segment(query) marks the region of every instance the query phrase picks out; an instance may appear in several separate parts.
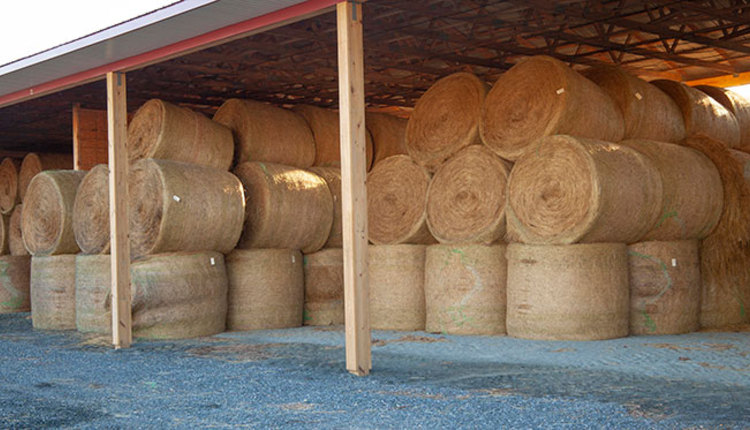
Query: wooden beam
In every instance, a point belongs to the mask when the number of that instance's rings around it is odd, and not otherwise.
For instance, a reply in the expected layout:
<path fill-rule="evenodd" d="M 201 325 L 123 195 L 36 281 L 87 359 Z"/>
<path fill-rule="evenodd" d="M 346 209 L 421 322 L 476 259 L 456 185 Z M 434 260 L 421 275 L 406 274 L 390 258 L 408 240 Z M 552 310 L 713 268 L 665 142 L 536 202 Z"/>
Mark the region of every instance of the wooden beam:
<path fill-rule="evenodd" d="M 127 132 L 127 113 L 125 73 L 109 72 L 107 76 L 107 97 L 109 184 L 111 256 L 111 282 L 112 335 L 115 348 L 129 348 L 132 342 L 131 300 L 130 279 L 130 254 L 128 233 L 127 180 L 128 161 L 125 147 Z"/>
<path fill-rule="evenodd" d="M 725 75 L 714 77 L 695 80 L 684 82 L 690 86 L 703 85 L 709 85 L 723 88 L 749 84 L 750 82 L 750 71 L 733 75 Z"/>
<path fill-rule="evenodd" d="M 346 369 L 358 376 L 368 375 L 371 368 L 371 341 L 370 336 L 367 243 L 367 203 L 365 182 L 366 174 L 364 87 L 364 66 L 362 20 L 362 7 L 360 2 L 348 1 L 337 4 L 340 134 L 342 181 L 342 208 L 346 349 Z"/>

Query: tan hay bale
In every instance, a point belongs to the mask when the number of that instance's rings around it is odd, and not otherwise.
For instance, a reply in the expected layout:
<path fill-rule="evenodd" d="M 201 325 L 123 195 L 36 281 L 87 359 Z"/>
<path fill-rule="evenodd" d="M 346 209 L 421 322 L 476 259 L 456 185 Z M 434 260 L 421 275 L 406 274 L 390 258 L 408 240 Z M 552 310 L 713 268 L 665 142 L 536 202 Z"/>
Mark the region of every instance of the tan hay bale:
<path fill-rule="evenodd" d="M 705 238 L 715 228 L 720 218 L 723 204 L 723 187 L 718 170 L 708 157 L 699 151 L 679 145 L 641 140 L 628 140 L 619 143 L 634 149 L 644 155 L 655 165 L 661 176 L 663 188 L 662 210 L 659 219 L 653 229 L 643 237 L 641 241 L 667 241 Z"/>
<path fill-rule="evenodd" d="M 515 160 L 521 157 L 533 142 L 542 137 L 557 134 L 564 134 L 614 142 L 620 141 L 624 135 L 624 125 L 622 115 L 612 99 L 599 87 L 560 61 L 546 56 L 534 56 L 521 61 L 501 75 L 487 96 L 481 113 L 480 134 L 483 142 L 491 149 L 505 159 Z"/>
<path fill-rule="evenodd" d="M 426 212 L 428 227 L 433 236 L 442 243 L 479 243 L 490 244 L 502 238 L 506 231 L 505 209 L 506 205 L 506 188 L 511 165 L 483 146 L 473 145 L 460 151 L 441 166 L 435 174 L 428 188 Z"/>
<path fill-rule="evenodd" d="M 234 143 L 231 131 L 226 127 L 192 110 L 157 99 L 151 99 L 142 105 L 136 112 L 128 127 L 127 141 L 128 158 L 131 163 L 144 158 L 165 159 L 208 166 L 228 171 L 232 163 L 234 150 Z"/>
<path fill-rule="evenodd" d="M 110 334 L 112 325 L 111 306 L 111 256 L 106 254 L 90 255 L 78 254 L 75 260 L 75 279 L 76 327 L 78 331 L 83 332 L 102 334 Z"/>
<path fill-rule="evenodd" d="M 2 256 L 0 259 L 0 314 L 4 313 L 27 312 L 30 310 L 30 266 L 31 258 L 28 256 Z"/>
<path fill-rule="evenodd" d="M 67 254 L 66 255 L 36 256 L 31 257 L 30 288 L 32 324 L 35 329 L 56 330 L 75 330 L 76 326 L 75 303 L 75 255 Z"/>
<path fill-rule="evenodd" d="M 45 255 L 74 254 L 80 251 L 75 239 L 72 222 L 73 207 L 78 187 L 82 179 L 86 175 L 86 171 L 63 170 L 41 171 L 29 184 L 24 204 L 24 209 L 22 213 L 22 237 L 27 250 L 33 255 L 38 256 Z"/>
<path fill-rule="evenodd" d="M 19 170 L 18 179 L 18 197 L 23 201 L 26 197 L 26 191 L 32 179 L 39 173 L 44 170 L 63 169 L 73 169 L 73 159 L 72 155 L 66 154 L 46 154 L 29 153 L 23 159 Z"/>
<path fill-rule="evenodd" d="M 507 298 L 507 331 L 510 336 L 529 339 L 552 340 L 601 340 L 627 336 L 629 328 L 629 297 L 627 248 L 625 244 L 600 243 L 557 246 L 542 245 L 509 244 L 507 250 L 508 267 Z"/>
<path fill-rule="evenodd" d="M 408 120 L 396 116 L 383 113 L 373 112 L 366 112 L 366 126 L 372 136 L 374 152 L 372 166 L 389 157 L 395 155 L 407 153 L 405 141 L 405 137 Z"/>
<path fill-rule="evenodd" d="M 405 141 L 407 151 L 417 164 L 433 172 L 447 159 L 466 146 L 479 143 L 479 122 L 480 114 L 488 89 L 487 85 L 472 73 L 460 72 L 444 77 L 431 86 L 419 99 L 407 123 Z"/>
<path fill-rule="evenodd" d="M 259 161 L 276 163 L 305 168 L 312 166 L 315 159 L 316 150 L 312 132 L 303 118 L 294 112 L 263 103 L 251 100 L 229 99 L 223 103 L 214 115 L 213 120 L 230 128 L 234 136 L 235 148 L 235 160 L 236 164 L 248 161 Z"/>
<path fill-rule="evenodd" d="M 30 255 L 24 244 L 22 234 L 22 214 L 23 204 L 18 204 L 15 208 L 9 220 L 8 235 L 8 245 L 10 254 L 16 256 L 26 256 Z"/>
<path fill-rule="evenodd" d="M 507 264 L 505 256 L 506 245 L 489 246 L 472 244 L 462 245 L 429 245 L 426 250 L 425 275 L 426 331 L 454 334 L 504 334 L 506 314 L 506 274 Z"/>
<path fill-rule="evenodd" d="M 304 324 L 314 326 L 337 325 L 344 324 L 344 296 L 343 251 L 339 248 L 330 248 L 303 256 L 305 294 L 304 303 Z"/>
<path fill-rule="evenodd" d="M 5 157 L 0 164 L 0 214 L 10 215 L 16 204 L 22 202 L 18 193 L 18 176 L 20 165 L 20 161 L 12 158 Z"/>
<path fill-rule="evenodd" d="M 509 199 L 506 211 L 509 239 L 525 243 L 548 244 L 566 244 L 578 242 L 636 242 L 655 226 L 662 208 L 662 184 L 658 170 L 647 158 L 631 148 L 616 144 L 568 136 L 549 136 L 539 140 L 532 149 L 514 165 L 509 181 Z"/>
<path fill-rule="evenodd" d="M 108 254 L 110 247 L 109 191 L 109 171 L 107 165 L 100 164 L 93 167 L 86 175 L 80 183 L 73 207 L 73 229 L 76 242 L 83 253 L 88 254 Z"/>
<path fill-rule="evenodd" d="M 340 168 L 328 167 L 313 167 L 308 169 L 313 173 L 323 178 L 327 185 L 331 194 L 333 205 L 333 218 L 331 228 L 326 242 L 323 248 L 340 248 L 343 246 L 342 225 L 341 180 L 341 172 Z"/>
<path fill-rule="evenodd" d="M 741 198 L 750 199 L 750 155 L 748 153 L 730 149 L 729 151 L 732 157 L 740 166 L 745 182 L 746 189 L 748 190 L 748 194 Z M 750 322 L 750 274 L 748 274 L 747 278 L 742 280 L 743 284 L 738 285 L 738 294 L 741 294 L 741 301 L 745 311 L 745 316 Z M 742 249 L 750 254 L 749 244 L 746 244 Z M 750 202 L 745 201 L 743 208 L 750 208 Z M 748 265 L 750 265 L 750 255 L 748 255 L 746 260 Z"/>
<path fill-rule="evenodd" d="M 370 245 L 368 249 L 369 257 L 368 274 L 369 280 L 370 318 L 371 328 L 378 330 L 393 330 L 408 331 L 425 330 L 425 297 L 424 293 L 425 263 L 425 245 Z"/>
<path fill-rule="evenodd" d="M 707 85 L 700 85 L 695 88 L 707 94 L 716 101 L 733 114 L 738 123 L 740 134 L 740 141 L 736 149 L 750 153 L 750 101 L 737 92 L 723 88 L 715 87 Z"/>
<path fill-rule="evenodd" d="M 671 98 L 658 88 L 618 67 L 606 66 L 598 66 L 583 71 L 583 76 L 595 82 L 606 94 L 610 96 L 623 113 L 624 123 L 624 139 L 647 139 L 656 141 L 677 143 L 685 138 L 685 126 L 681 110 Z"/>
<path fill-rule="evenodd" d="M 737 147 L 740 143 L 740 131 L 738 122 L 734 115 L 720 104 L 703 92 L 679 82 L 661 79 L 650 82 L 663 91 L 674 100 L 682 112 L 687 137 L 697 136 L 701 134 L 719 141 L 732 148 Z"/>
<path fill-rule="evenodd" d="M 368 226 L 368 237 L 371 242 L 380 245 L 405 243 L 428 244 L 436 242 L 428 228 L 426 220 L 426 208 L 427 192 L 430 181 L 430 174 L 406 155 L 397 155 L 388 158 L 377 165 L 367 176 Z"/>
<path fill-rule="evenodd" d="M 144 255 L 176 251 L 188 251 L 211 250 L 227 253 L 234 248 L 241 234 L 245 208 L 243 188 L 238 178 L 228 172 L 208 167 L 167 160 L 144 159 L 133 164 L 129 176 L 129 209 L 131 254 L 135 257 Z"/>
<path fill-rule="evenodd" d="M 9 249 L 10 227 L 10 217 L 5 215 L 0 215 L 0 255 L 6 255 L 10 253 Z"/>
<path fill-rule="evenodd" d="M 304 300 L 303 259 L 302 255 L 298 250 L 286 249 L 253 249 L 245 250 L 237 249 L 227 255 L 227 269 L 229 284 L 227 326 L 227 330 L 249 330 L 297 327 L 302 326 Z"/>
<path fill-rule="evenodd" d="M 637 335 L 681 334 L 696 331 L 699 327 L 701 284 L 699 249 L 698 241 L 686 240 L 669 242 L 659 241 L 641 242 L 628 246 L 630 294 L 630 333 Z"/>

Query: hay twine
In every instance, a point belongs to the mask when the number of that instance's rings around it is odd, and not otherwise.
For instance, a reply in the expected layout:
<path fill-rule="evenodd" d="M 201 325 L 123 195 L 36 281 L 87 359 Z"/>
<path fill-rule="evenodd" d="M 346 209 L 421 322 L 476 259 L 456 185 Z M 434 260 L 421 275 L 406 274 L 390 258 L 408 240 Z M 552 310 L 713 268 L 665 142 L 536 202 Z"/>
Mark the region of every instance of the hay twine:
<path fill-rule="evenodd" d="M 93 167 L 86 175 L 81 182 L 74 202 L 72 223 L 76 242 L 84 254 L 108 254 L 110 247 L 109 191 L 109 168 L 105 165 L 101 164 Z"/>

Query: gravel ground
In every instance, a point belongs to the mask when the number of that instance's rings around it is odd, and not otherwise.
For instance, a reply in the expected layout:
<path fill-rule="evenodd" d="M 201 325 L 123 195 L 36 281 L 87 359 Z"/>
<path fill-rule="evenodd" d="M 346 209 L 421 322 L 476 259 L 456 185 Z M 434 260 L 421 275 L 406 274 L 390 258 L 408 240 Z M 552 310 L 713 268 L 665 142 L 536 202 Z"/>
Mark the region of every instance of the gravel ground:
<path fill-rule="evenodd" d="M 343 328 L 310 328 L 225 334 L 187 341 L 138 341 L 132 349 L 115 351 L 107 346 L 109 340 L 70 332 L 32 331 L 29 314 L 0 315 L 0 428 L 152 428 L 243 427 L 260 428 L 550 428 L 750 428 L 750 333 L 698 333 L 680 336 L 639 337 L 597 342 L 544 342 L 481 336 L 468 337 L 415 333 L 373 332 L 373 373 L 368 377 L 358 378 L 344 371 Z"/>

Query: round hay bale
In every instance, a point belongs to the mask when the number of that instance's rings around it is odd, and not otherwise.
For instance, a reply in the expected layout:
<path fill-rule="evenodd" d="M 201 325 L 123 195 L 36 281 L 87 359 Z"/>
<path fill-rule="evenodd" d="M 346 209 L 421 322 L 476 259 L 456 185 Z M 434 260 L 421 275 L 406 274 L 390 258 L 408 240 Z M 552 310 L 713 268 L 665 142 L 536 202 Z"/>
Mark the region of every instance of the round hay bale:
<path fill-rule="evenodd" d="M 479 143 L 479 122 L 480 114 L 488 89 L 487 85 L 472 73 L 461 72 L 444 77 L 431 86 L 419 99 L 407 123 L 405 141 L 407 151 L 417 164 L 433 172 L 447 159 L 466 146 Z"/>
<path fill-rule="evenodd" d="M 31 256 L 30 283 L 31 312 L 33 328 L 49 330 L 76 330 L 75 299 L 75 255 L 66 254 L 67 255 L 39 256 Z"/>
<path fill-rule="evenodd" d="M 303 257 L 299 250 L 285 249 L 258 249 L 246 250 L 236 249 L 227 255 L 227 271 L 229 282 L 227 330 L 249 330 L 297 327 L 302 326 L 304 300 Z"/>
<path fill-rule="evenodd" d="M 681 110 L 671 98 L 658 88 L 618 67 L 608 66 L 596 66 L 582 72 L 583 76 L 595 82 L 605 93 L 609 95 L 622 112 L 624 121 L 624 139 L 645 139 L 664 142 L 679 143 L 685 136 L 685 126 Z"/>
<path fill-rule="evenodd" d="M 23 205 L 19 204 L 15 208 L 9 220 L 8 233 L 8 246 L 10 254 L 14 256 L 26 256 L 30 255 L 24 244 L 22 234 L 22 215 Z"/>
<path fill-rule="evenodd" d="M 729 150 L 731 156 L 739 165 L 742 172 L 745 183 L 745 189 L 748 193 L 740 197 L 746 200 L 742 203 L 742 208 L 750 210 L 750 154 L 735 150 Z M 743 306 L 744 306 L 746 319 L 750 321 L 750 288 L 750 275 L 746 272 L 747 276 L 740 276 L 741 285 L 738 284 L 737 293 Z M 743 258 L 740 254 L 739 259 L 747 262 L 745 266 L 746 268 L 750 267 L 750 250 L 746 245 L 743 249 L 746 253 Z M 704 292 L 708 291 L 706 288 Z M 711 300 L 707 298 L 706 300 Z"/>
<path fill-rule="evenodd" d="M 324 179 L 330 191 L 333 203 L 333 219 L 330 231 L 326 242 L 323 248 L 340 248 L 343 246 L 342 225 L 341 181 L 341 172 L 340 168 L 324 167 L 311 167 L 310 171 Z"/>
<path fill-rule="evenodd" d="M 31 258 L 28 256 L 2 256 L 0 259 L 0 314 L 6 313 L 27 312 L 30 310 L 30 266 Z"/>
<path fill-rule="evenodd" d="M 715 87 L 707 85 L 700 85 L 695 88 L 705 93 L 733 114 L 738 123 L 740 134 L 740 140 L 736 149 L 750 153 L 750 101 L 737 92 L 723 88 Z"/>
<path fill-rule="evenodd" d="M 661 241 L 642 242 L 628 246 L 630 294 L 630 334 L 639 335 L 655 335 L 678 334 L 693 332 L 699 328 L 701 281 L 698 242 L 693 240 L 667 242 Z"/>
<path fill-rule="evenodd" d="M 378 330 L 391 330 L 408 331 L 425 330 L 425 297 L 424 293 L 425 263 L 425 245 L 370 245 L 368 249 L 369 257 L 368 274 L 369 280 L 370 316 L 371 328 Z"/>
<path fill-rule="evenodd" d="M 679 82 L 661 79 L 650 82 L 663 91 L 673 99 L 681 110 L 685 126 L 687 137 L 703 135 L 719 141 L 731 148 L 739 146 L 740 142 L 740 130 L 738 122 L 734 115 L 720 104 L 703 92 Z"/>
<path fill-rule="evenodd" d="M 20 196 L 18 194 L 18 176 L 20 165 L 20 161 L 12 158 L 5 157 L 0 164 L 0 214 L 10 215 L 16 205 L 21 202 Z"/>
<path fill-rule="evenodd" d="M 135 257 L 165 252 L 211 250 L 228 253 L 235 247 L 242 231 L 245 207 L 243 188 L 239 180 L 231 173 L 208 167 L 167 160 L 143 159 L 132 165 L 129 176 L 129 210 L 131 254 Z"/>
<path fill-rule="evenodd" d="M 616 144 L 568 136 L 550 136 L 539 140 L 532 149 L 514 165 L 509 179 L 507 216 L 508 234 L 512 241 L 541 244 L 566 244 L 578 242 L 612 242 L 635 243 L 654 227 L 662 208 L 662 182 L 658 171 L 648 159 L 633 149 Z"/>
<path fill-rule="evenodd" d="M 63 169 L 73 169 L 73 159 L 72 155 L 64 154 L 45 154 L 29 153 L 23 158 L 18 175 L 18 198 L 24 201 L 26 197 L 26 191 L 32 179 L 39 173 L 46 170 Z"/>
<path fill-rule="evenodd" d="M 303 256 L 304 276 L 304 324 L 314 326 L 337 325 L 344 324 L 344 286 L 343 251 L 339 248 L 330 248 Z"/>
<path fill-rule="evenodd" d="M 388 158 L 377 165 L 367 176 L 368 226 L 368 236 L 370 241 L 375 244 L 396 244 L 403 243 L 426 244 L 434 243 L 435 240 L 429 231 L 426 220 L 426 208 L 427 192 L 430 181 L 430 174 L 406 155 L 397 155 Z"/>
<path fill-rule="evenodd" d="M 609 339 L 627 336 L 629 328 L 629 297 L 627 248 L 625 244 L 600 243 L 557 246 L 553 245 L 537 245 L 509 244 L 507 250 L 508 267 L 507 298 L 507 333 L 513 337 L 544 340 L 594 340 Z"/>
<path fill-rule="evenodd" d="M 10 222 L 10 217 L 5 215 L 0 215 L 0 255 L 5 255 L 9 254 Z"/>
<path fill-rule="evenodd" d="M 679 145 L 641 140 L 628 140 L 619 143 L 634 149 L 648 158 L 659 171 L 662 181 L 663 196 L 661 214 L 653 229 L 644 235 L 641 241 L 672 241 L 704 238 L 715 228 L 720 218 L 723 204 L 723 185 L 718 171 L 709 158 L 699 151 Z"/>
<path fill-rule="evenodd" d="M 251 100 L 229 99 L 223 103 L 214 115 L 213 120 L 230 128 L 234 136 L 235 148 L 235 160 L 236 164 L 248 161 L 259 161 L 276 163 L 305 168 L 312 166 L 316 155 L 316 150 L 312 132 L 303 118 L 294 112 L 263 103 Z"/>
<path fill-rule="evenodd" d="M 479 243 L 490 244 L 502 238 L 506 230 L 505 210 L 506 204 L 506 187 L 511 165 L 498 157 L 484 146 L 472 145 L 462 150 L 442 165 L 435 174 L 428 188 L 426 212 L 428 227 L 433 236 L 441 243 Z"/>
<path fill-rule="evenodd" d="M 624 125 L 622 115 L 612 99 L 599 87 L 560 61 L 546 56 L 535 56 L 523 60 L 501 75 L 488 94 L 481 113 L 480 134 L 483 142 L 491 149 L 505 159 L 515 160 L 521 157 L 532 143 L 541 137 L 558 134 L 565 134 L 614 142 L 621 140 L 624 135 Z"/>
<path fill-rule="evenodd" d="M 74 254 L 80 251 L 76 242 L 72 223 L 73 207 L 78 187 L 86 172 L 70 170 L 44 171 L 35 176 L 28 188 L 21 219 L 22 236 L 26 249 L 34 256 L 66 254 Z"/>
<path fill-rule="evenodd" d="M 76 327 L 78 331 L 82 332 L 102 334 L 110 334 L 112 325 L 111 306 L 111 259 L 109 255 L 86 255 L 78 254 L 75 260 L 75 305 Z"/>
<path fill-rule="evenodd" d="M 384 159 L 394 155 L 405 154 L 407 153 L 405 141 L 406 128 L 408 120 L 396 116 L 383 113 L 373 112 L 366 112 L 366 126 L 372 136 L 374 153 L 373 156 L 373 166 Z"/>
<path fill-rule="evenodd" d="M 234 143 L 231 130 L 223 125 L 189 109 L 157 99 L 150 99 L 137 110 L 128 127 L 127 142 L 128 158 L 131 163 L 144 158 L 166 159 L 208 166 L 228 171 L 232 163 L 234 152 Z"/>
<path fill-rule="evenodd" d="M 101 164 L 93 167 L 86 175 L 80 183 L 73 207 L 73 216 L 72 220 L 75 239 L 79 247 L 84 254 L 108 254 L 110 247 L 109 193 L 109 171 L 106 165 Z"/>
<path fill-rule="evenodd" d="M 426 248 L 425 275 L 426 331 L 453 334 L 504 334 L 506 313 L 506 274 L 507 264 L 505 256 L 506 245 L 494 245 L 490 246 L 470 244 L 462 245 L 433 245 Z"/>
<path fill-rule="evenodd" d="M 297 168 L 270 163 L 246 162 L 237 166 L 234 171 L 244 186 L 247 199 L 247 212 L 244 229 L 237 248 L 280 248 L 301 249 L 305 254 L 319 250 L 327 242 L 333 221 L 334 204 L 329 188 L 325 180 L 316 174 Z"/>

